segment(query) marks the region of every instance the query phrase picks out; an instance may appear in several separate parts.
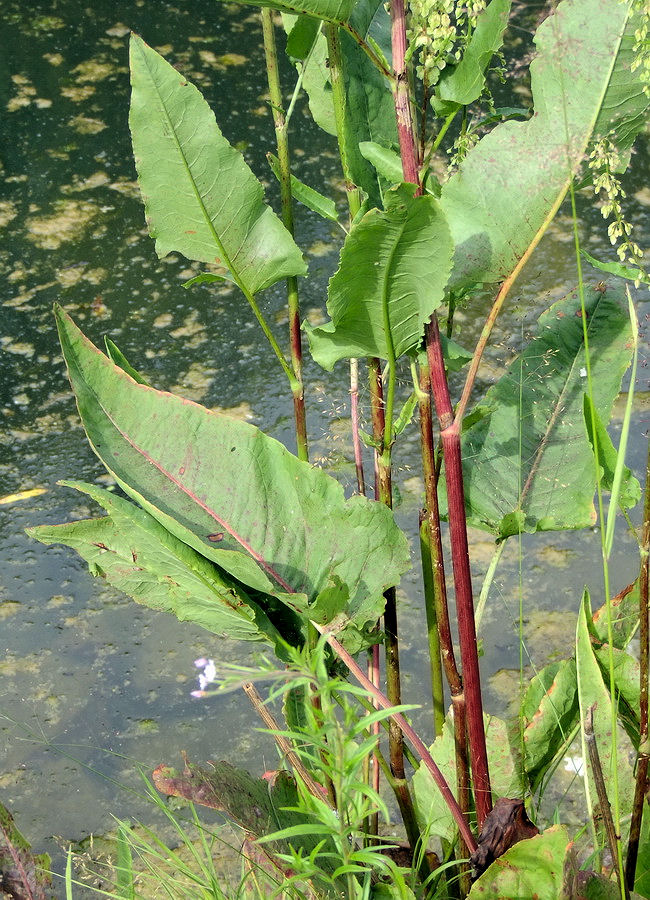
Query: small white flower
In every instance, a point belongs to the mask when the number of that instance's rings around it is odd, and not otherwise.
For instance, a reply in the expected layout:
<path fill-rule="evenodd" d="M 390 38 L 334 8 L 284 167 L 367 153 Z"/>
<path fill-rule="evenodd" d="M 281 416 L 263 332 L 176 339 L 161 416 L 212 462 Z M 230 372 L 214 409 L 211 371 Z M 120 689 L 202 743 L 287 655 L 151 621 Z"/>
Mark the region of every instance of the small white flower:
<path fill-rule="evenodd" d="M 198 697 L 202 697 L 207 686 L 215 681 L 216 677 L 216 666 L 213 659 L 205 658 L 202 657 L 194 661 L 194 665 L 203 671 L 198 676 L 199 690 L 191 692 L 191 696 Z"/>

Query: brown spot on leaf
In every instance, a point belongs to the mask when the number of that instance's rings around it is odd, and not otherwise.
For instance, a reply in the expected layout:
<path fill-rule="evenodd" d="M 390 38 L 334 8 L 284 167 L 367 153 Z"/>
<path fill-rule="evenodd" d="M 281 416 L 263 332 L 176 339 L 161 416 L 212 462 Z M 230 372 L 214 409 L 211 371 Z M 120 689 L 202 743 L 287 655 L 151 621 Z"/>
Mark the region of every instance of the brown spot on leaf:
<path fill-rule="evenodd" d="M 219 533 L 215 533 L 208 535 L 208 540 L 212 542 L 219 542 L 223 540 L 224 536 L 224 532 L 217 532 Z"/>

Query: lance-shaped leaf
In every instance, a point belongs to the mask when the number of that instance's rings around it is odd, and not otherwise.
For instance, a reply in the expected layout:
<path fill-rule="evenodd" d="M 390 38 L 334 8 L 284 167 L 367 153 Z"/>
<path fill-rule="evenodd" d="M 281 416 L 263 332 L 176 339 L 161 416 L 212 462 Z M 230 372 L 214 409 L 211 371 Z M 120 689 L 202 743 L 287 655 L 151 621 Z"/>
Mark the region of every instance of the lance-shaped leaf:
<path fill-rule="evenodd" d="M 594 522 L 595 465 L 583 418 L 583 393 L 586 389 L 585 356 L 580 302 L 575 292 L 551 306 L 539 319 L 539 334 L 510 365 L 505 375 L 493 386 L 468 420 L 470 426 L 462 436 L 466 506 L 473 523 L 503 537 L 522 531 L 551 530 L 586 527 Z M 609 285 L 604 293 L 592 287 L 584 290 L 595 405 L 602 420 L 607 422 L 632 352 L 630 324 L 622 287 Z"/>
<path fill-rule="evenodd" d="M 388 508 L 358 495 L 346 501 L 340 484 L 322 471 L 297 459 L 285 447 L 249 424 L 212 412 L 188 400 L 138 384 L 105 356 L 79 330 L 64 312 L 57 308 L 57 319 L 62 346 L 78 406 L 91 446 L 126 492 L 171 532 L 247 586 L 278 597 L 304 610 L 304 593 L 311 602 L 338 577 L 350 594 L 345 613 L 359 625 L 376 617 L 383 605 L 382 592 L 396 582 L 409 565 L 408 545 Z"/>
<path fill-rule="evenodd" d="M 504 33 L 510 14 L 511 0 L 491 0 L 488 6 L 478 15 L 476 27 L 459 63 L 452 68 L 444 70 L 436 88 L 435 107 L 438 100 L 454 105 L 444 111 L 447 115 L 455 106 L 468 105 L 479 98 L 485 85 L 485 72 L 495 52 L 502 46 Z"/>
<path fill-rule="evenodd" d="M 341 252 L 339 269 L 330 281 L 327 306 L 332 321 L 321 327 L 307 330 L 313 358 L 326 369 L 331 369 L 339 359 L 362 356 L 377 356 L 388 360 L 397 358 L 415 348 L 422 338 L 426 321 L 443 300 L 444 290 L 450 269 L 453 248 L 448 228 L 436 200 L 430 196 L 413 197 L 413 186 L 403 185 L 386 194 L 387 207 L 385 211 L 371 210 L 349 234 Z"/>
<path fill-rule="evenodd" d="M 621 817 L 629 817 L 634 795 L 634 774 L 627 755 L 620 746 L 616 759 L 616 771 L 613 766 L 612 701 L 595 655 L 590 633 L 591 608 L 589 593 L 585 590 L 583 597 L 576 630 L 576 663 L 581 721 L 583 728 L 588 711 L 593 707 L 593 729 L 608 797 L 613 797 L 614 779 L 618 779 L 618 791 Z M 586 760 L 590 800 L 592 809 L 599 801 L 598 794 L 595 786 L 591 761 L 588 755 Z M 620 734 L 614 738 L 620 743 Z M 629 828 L 629 819 L 623 826 Z"/>
<path fill-rule="evenodd" d="M 99 487 L 81 482 L 61 482 L 89 495 L 110 514 L 98 519 L 78 521 L 68 524 L 30 528 L 28 534 L 45 544 L 59 543 L 72 547 L 88 562 L 91 573 L 105 577 L 108 582 L 142 604 L 154 609 L 172 613 L 181 621 L 190 621 L 214 633 L 240 640 L 271 640 L 277 637 L 277 633 L 265 614 L 230 577 L 219 571 L 215 565 L 171 534 L 149 514 L 123 498 Z"/>
<path fill-rule="evenodd" d="M 475 146 L 459 169 L 444 186 L 440 200 L 449 220 L 456 249 L 452 287 L 479 281 L 500 281 L 507 277 L 529 247 L 542 234 L 568 190 L 570 175 L 577 170 L 589 141 L 615 131 L 623 134 L 628 147 L 643 125 L 648 106 L 638 74 L 629 74 L 635 22 L 630 19 L 630 4 L 612 0 L 563 0 L 538 29 L 535 40 L 539 54 L 531 65 L 531 85 L 535 110 L 531 119 L 523 123 L 507 122 L 498 126 Z"/>
<path fill-rule="evenodd" d="M 306 273 L 300 250 L 273 211 L 264 203 L 262 186 L 246 164 L 241 154 L 230 145 L 219 129 L 213 113 L 199 91 L 157 53 L 133 34 L 130 53 L 132 88 L 130 121 L 136 165 L 150 232 L 155 239 L 157 253 L 161 258 L 175 249 L 190 259 L 222 265 L 243 290 L 253 294 L 287 276 Z"/>
<path fill-rule="evenodd" d="M 537 788 L 549 765 L 569 740 L 578 715 L 578 699 L 575 661 L 571 658 L 550 664 L 536 674 L 529 687 L 522 703 L 521 714 L 524 723 L 523 740 L 526 774 L 533 791 Z"/>
<path fill-rule="evenodd" d="M 601 471 L 601 485 L 605 490 L 612 491 L 618 458 L 618 454 L 606 429 L 587 394 L 584 394 L 584 412 L 585 424 L 591 445 L 594 449 L 594 457 L 596 446 L 598 453 L 598 460 Z M 619 505 L 625 509 L 629 509 L 637 504 L 641 495 L 640 484 L 627 466 L 623 465 L 623 470 L 619 500 Z M 595 431 L 593 427 L 595 423 Z"/>

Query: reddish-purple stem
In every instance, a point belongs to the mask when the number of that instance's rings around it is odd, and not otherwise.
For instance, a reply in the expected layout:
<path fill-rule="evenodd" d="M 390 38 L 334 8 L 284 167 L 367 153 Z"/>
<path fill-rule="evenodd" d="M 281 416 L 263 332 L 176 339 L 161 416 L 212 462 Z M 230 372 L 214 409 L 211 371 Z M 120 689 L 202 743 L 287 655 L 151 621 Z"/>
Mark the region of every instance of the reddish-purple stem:
<path fill-rule="evenodd" d="M 406 29 L 404 0 L 391 0 L 391 19 L 392 27 L 391 31 L 393 67 L 396 75 L 394 94 L 394 101 L 404 180 L 417 186 L 420 194 L 419 175 L 417 161 L 417 155 L 411 111 L 409 91 L 408 75 L 405 58 L 406 50 Z"/>
<path fill-rule="evenodd" d="M 480 828 L 492 807 L 491 791 L 485 738 L 480 680 L 465 509 L 459 423 L 455 422 L 447 382 L 437 319 L 434 313 L 427 328 L 427 348 L 433 396 L 440 425 L 448 500 L 448 516 L 454 578 L 459 638 L 463 675 L 471 765 L 478 821 Z"/>

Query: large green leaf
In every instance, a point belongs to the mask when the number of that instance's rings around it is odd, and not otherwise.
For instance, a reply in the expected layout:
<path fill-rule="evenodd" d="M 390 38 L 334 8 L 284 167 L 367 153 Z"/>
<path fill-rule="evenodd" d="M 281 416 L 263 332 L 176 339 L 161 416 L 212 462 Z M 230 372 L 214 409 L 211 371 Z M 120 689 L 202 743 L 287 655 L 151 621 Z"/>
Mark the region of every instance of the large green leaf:
<path fill-rule="evenodd" d="M 510 365 L 505 375 L 493 386 L 468 420 L 469 426 L 463 436 L 465 493 L 468 515 L 475 524 L 503 537 L 520 531 L 552 530 L 585 527 L 594 523 L 595 466 L 584 423 L 583 396 L 586 385 L 582 318 L 576 292 L 552 305 L 539 319 L 538 335 Z M 607 422 L 631 355 L 631 331 L 622 286 L 608 286 L 605 292 L 589 287 L 585 292 L 588 332 L 595 405 L 602 420 Z"/>
<path fill-rule="evenodd" d="M 259 641 L 276 639 L 277 633 L 264 613 L 232 579 L 220 572 L 213 563 L 171 534 L 148 513 L 119 496 L 96 486 L 79 482 L 61 482 L 90 495 L 110 514 L 106 517 L 52 526 L 39 526 L 28 530 L 28 534 L 45 544 L 59 543 L 72 547 L 88 562 L 91 573 L 102 577 L 138 602 L 155 609 L 173 613 L 180 621 L 190 621 L 212 632 L 234 639 Z"/>
<path fill-rule="evenodd" d="M 517 843 L 491 864 L 472 886 L 467 900 L 523 900 L 530 897 L 539 900 L 558 900 L 562 895 L 564 864 L 572 843 L 564 826 L 555 825 L 534 837 Z"/>
<path fill-rule="evenodd" d="M 487 7 L 478 15 L 476 27 L 460 61 L 456 66 L 444 69 L 436 90 L 436 98 L 459 106 L 468 105 L 479 98 L 485 86 L 485 72 L 495 52 L 499 50 L 503 42 L 503 35 L 509 19 L 511 0 L 491 0 Z"/>
<path fill-rule="evenodd" d="M 383 146 L 397 146 L 398 141 L 393 97 L 389 82 L 376 67 L 354 37 L 342 29 L 339 36 L 345 91 L 344 127 L 347 161 L 352 181 L 366 193 L 370 207 L 381 205 L 381 191 L 375 169 L 359 150 L 359 143 L 375 142 Z M 308 58 L 296 64 L 303 74 L 303 86 L 308 95 L 310 111 L 317 124 L 329 134 L 337 135 L 326 36 L 321 33 L 310 48 Z M 370 35 L 381 46 L 390 45 L 390 18 L 381 0 L 359 0 L 355 6 L 348 25 L 364 40 Z M 284 21 L 289 34 L 290 47 L 295 29 L 301 27 L 301 20 L 285 16 Z"/>
<path fill-rule="evenodd" d="M 424 333 L 424 326 L 431 314 L 443 301 L 445 284 L 450 270 L 453 248 L 445 220 L 436 200 L 430 196 L 413 197 L 413 186 L 403 185 L 386 193 L 386 211 L 370 210 L 349 234 L 341 252 L 340 267 L 330 281 L 327 305 L 332 321 L 321 327 L 308 330 L 311 351 L 317 363 L 330 370 L 339 359 L 359 356 L 398 357 L 418 346 Z"/>
<path fill-rule="evenodd" d="M 495 798 L 520 796 L 523 790 L 522 781 L 522 768 L 517 734 L 506 722 L 494 716 L 485 715 L 485 722 L 487 751 L 492 790 Z M 413 776 L 413 786 L 421 828 L 425 832 L 452 841 L 456 828 L 455 822 L 439 790 L 425 766 L 420 766 Z M 457 796 L 455 768 L 456 756 L 453 723 L 447 717 L 441 734 L 429 749 L 436 763 L 442 772 L 453 793 Z"/>
<path fill-rule="evenodd" d="M 534 676 L 522 704 L 521 714 L 524 721 L 523 735 L 526 773 L 534 790 L 550 764 L 568 740 L 578 716 L 578 699 L 575 660 L 570 659 L 552 663 Z"/>
<path fill-rule="evenodd" d="M 474 147 L 459 170 L 443 187 L 441 202 L 449 220 L 457 252 L 451 287 L 503 280 L 513 269 L 567 191 L 571 173 L 575 172 L 592 137 L 604 136 L 614 128 L 623 131 L 629 144 L 642 126 L 649 105 L 638 77 L 629 73 L 629 51 L 635 25 L 629 19 L 630 4 L 614 0 L 563 0 L 539 27 L 535 39 L 539 54 L 531 66 L 531 84 L 535 109 L 532 118 L 524 123 L 507 122 L 498 126 Z"/>
<path fill-rule="evenodd" d="M 626 587 L 611 599 L 611 610 L 613 637 L 612 643 L 615 648 L 625 649 L 633 636 L 639 624 L 639 579 Z M 608 617 L 607 602 L 594 612 L 591 630 L 595 637 L 603 643 L 608 641 Z"/>
<path fill-rule="evenodd" d="M 591 608 L 589 594 L 585 589 L 578 619 L 576 634 L 576 659 L 580 713 L 583 726 L 589 709 L 593 707 L 593 729 L 608 797 L 613 799 L 615 777 L 618 782 L 618 792 L 621 816 L 625 828 L 625 817 L 630 814 L 634 793 L 634 774 L 620 740 L 621 736 L 617 729 L 618 750 L 616 772 L 613 765 L 612 740 L 612 702 L 593 648 L 590 634 Z M 591 763 L 588 756 L 586 761 L 591 808 L 598 804 L 598 796 L 595 787 Z"/>
<path fill-rule="evenodd" d="M 289 233 L 263 199 L 263 188 L 246 164 L 241 154 L 230 145 L 219 129 L 213 113 L 199 91 L 139 37 L 132 35 L 130 52 L 132 88 L 130 121 L 136 165 L 150 232 L 155 239 L 157 253 L 161 257 L 175 250 L 194 260 L 221 265 L 243 289 L 253 294 L 287 276 L 306 273 L 306 268 L 300 251 Z"/>
<path fill-rule="evenodd" d="M 346 501 L 340 484 L 320 470 L 297 459 L 280 444 L 251 425 L 218 414 L 179 397 L 138 384 L 93 345 L 60 308 L 56 311 L 61 343 L 80 413 L 92 447 L 125 491 L 172 533 L 249 587 L 278 596 L 301 612 L 338 578 L 350 593 L 346 613 L 360 624 L 375 619 L 383 605 L 382 593 L 410 566 L 406 539 L 395 523 L 391 512 L 382 504 L 357 496 Z"/>

